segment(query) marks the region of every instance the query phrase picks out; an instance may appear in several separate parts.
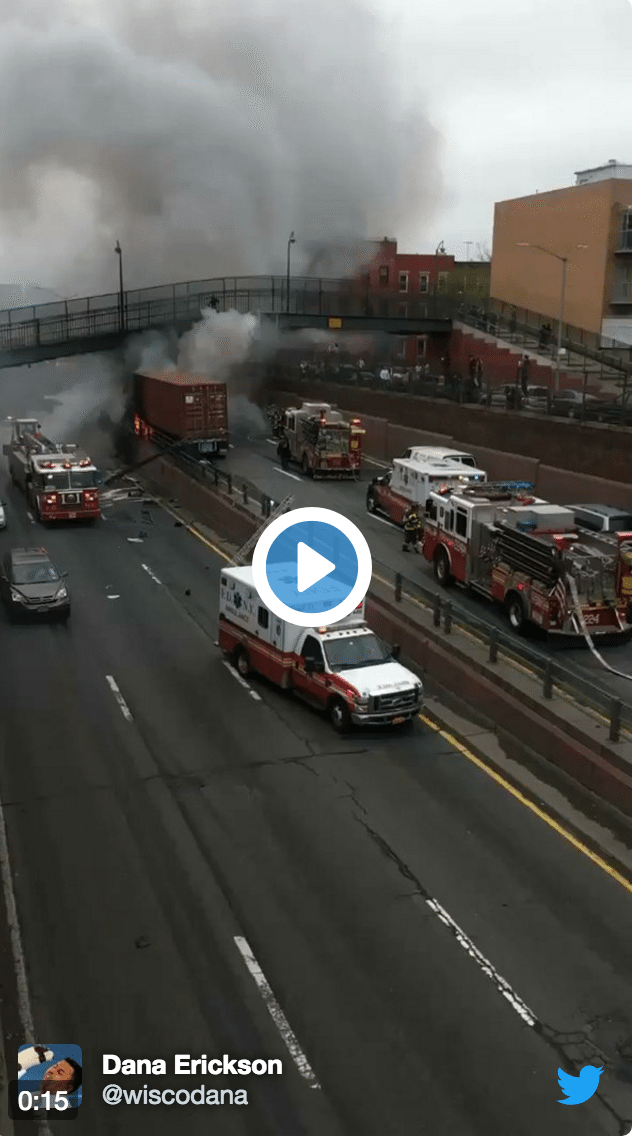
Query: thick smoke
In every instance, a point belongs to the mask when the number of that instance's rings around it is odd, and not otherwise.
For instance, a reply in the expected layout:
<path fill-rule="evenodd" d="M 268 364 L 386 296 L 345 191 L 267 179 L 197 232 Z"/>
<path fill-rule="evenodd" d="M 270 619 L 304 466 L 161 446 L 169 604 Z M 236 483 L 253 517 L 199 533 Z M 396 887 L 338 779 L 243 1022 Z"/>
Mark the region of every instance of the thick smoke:
<path fill-rule="evenodd" d="M 0 225 L 5 279 L 40 279 L 66 296 L 116 290 L 118 281 L 114 242 L 121 240 L 126 287 L 164 282 L 286 271 L 286 238 L 294 229 L 293 273 L 315 266 L 315 248 L 349 250 L 360 239 L 398 230 L 413 217 L 424 224 L 437 200 L 436 135 L 419 109 L 403 106 L 399 92 L 401 70 L 391 31 L 359 0 L 234 0 L 229 4 L 210 4 L 208 0 L 115 0 L 104 6 L 85 0 L 0 1 L 0 102 L 4 110 L 0 141 Z M 338 274 L 332 257 L 328 271 Z"/>

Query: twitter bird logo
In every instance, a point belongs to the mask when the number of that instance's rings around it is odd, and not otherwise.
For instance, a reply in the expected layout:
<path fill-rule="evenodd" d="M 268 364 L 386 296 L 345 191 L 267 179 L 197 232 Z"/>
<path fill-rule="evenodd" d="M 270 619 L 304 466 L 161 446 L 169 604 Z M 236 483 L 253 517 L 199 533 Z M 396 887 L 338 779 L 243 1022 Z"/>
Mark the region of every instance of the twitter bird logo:
<path fill-rule="evenodd" d="M 558 1070 L 558 1082 L 561 1089 L 568 1098 L 557 1102 L 567 1105 L 576 1105 L 586 1102 L 595 1092 L 598 1086 L 600 1076 L 603 1071 L 603 1067 L 599 1068 L 591 1066 L 586 1066 L 581 1069 L 578 1077 L 569 1075 L 560 1068 Z"/>

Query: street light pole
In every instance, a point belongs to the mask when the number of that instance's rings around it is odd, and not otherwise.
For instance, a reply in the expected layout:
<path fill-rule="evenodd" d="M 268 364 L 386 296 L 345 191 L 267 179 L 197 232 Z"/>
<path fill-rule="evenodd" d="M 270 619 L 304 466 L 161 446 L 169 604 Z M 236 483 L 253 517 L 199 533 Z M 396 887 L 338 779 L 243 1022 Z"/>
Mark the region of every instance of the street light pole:
<path fill-rule="evenodd" d="M 290 313 L 290 261 L 291 245 L 296 242 L 294 232 L 291 233 L 287 243 L 287 260 L 286 283 L 286 309 L 287 313 Z"/>
<path fill-rule="evenodd" d="M 562 265 L 562 276 L 557 339 L 557 350 L 556 365 L 554 381 L 555 395 L 559 394 L 563 327 L 565 311 L 566 274 L 569 257 L 558 254 L 542 246 L 528 242 L 517 242 L 518 247 L 528 247 L 536 249 L 559 260 Z M 577 244 L 576 249 L 587 248 L 586 244 Z"/>
<path fill-rule="evenodd" d="M 120 317 L 120 327 L 121 331 L 125 331 L 124 298 L 122 262 L 122 250 L 118 239 L 114 250 L 117 254 L 119 259 L 119 295 Z"/>

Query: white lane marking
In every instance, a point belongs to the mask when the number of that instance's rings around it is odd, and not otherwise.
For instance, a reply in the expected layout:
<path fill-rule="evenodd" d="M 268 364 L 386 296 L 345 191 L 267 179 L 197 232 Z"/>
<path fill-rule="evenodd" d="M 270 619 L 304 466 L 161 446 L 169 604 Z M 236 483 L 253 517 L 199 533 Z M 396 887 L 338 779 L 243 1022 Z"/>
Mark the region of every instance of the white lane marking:
<path fill-rule="evenodd" d="M 260 695 L 255 692 L 236 670 L 232 667 L 228 661 L 223 660 L 223 665 L 242 687 L 247 690 L 250 696 L 257 701 L 262 701 Z"/>
<path fill-rule="evenodd" d="M 150 567 L 145 564 L 141 564 L 142 568 L 146 571 L 154 582 L 160 585 L 163 583 L 158 578 L 153 572 Z"/>
<path fill-rule="evenodd" d="M 312 1069 L 277 1000 L 246 939 L 240 936 L 234 936 L 234 941 L 265 1002 L 271 1016 L 284 1042 L 300 1073 L 310 1084 L 311 1088 L 317 1089 L 321 1088 Z"/>
<path fill-rule="evenodd" d="M 267 443 L 275 446 L 277 444 L 276 440 L 270 438 L 266 438 L 266 441 Z"/>
<path fill-rule="evenodd" d="M 393 528 L 399 528 L 400 526 L 396 525 L 396 523 L 389 520 L 374 513 L 368 513 L 374 520 L 379 521 L 388 525 Z"/>
<path fill-rule="evenodd" d="M 273 467 L 275 472 L 279 472 L 286 476 L 290 477 L 296 480 L 301 481 L 301 477 L 288 472 L 278 467 Z"/>
<path fill-rule="evenodd" d="M 229 448 L 231 449 L 235 448 L 234 444 L 229 444 Z"/>
<path fill-rule="evenodd" d="M 106 680 L 112 691 L 122 713 L 124 717 L 127 721 L 132 722 L 133 718 L 131 713 L 125 701 L 113 676 L 111 675 L 106 675 Z"/>
<path fill-rule="evenodd" d="M 107 594 L 107 598 L 112 600 L 113 599 L 118 599 L 120 598 L 120 594 Z"/>
<path fill-rule="evenodd" d="M 31 524 L 35 524 L 35 521 L 30 511 L 27 511 L 27 515 Z"/>
<path fill-rule="evenodd" d="M 374 465 L 387 469 L 390 468 L 389 464 L 372 458 L 366 455 L 363 455 L 363 460 Z"/>
<path fill-rule="evenodd" d="M 441 905 L 431 896 L 425 902 L 444 924 L 450 928 L 459 944 L 477 964 L 484 974 L 494 982 L 498 990 L 527 1025 L 534 1027 L 538 1020 L 536 1016 L 522 1000 L 510 985 L 481 952 Z"/>
<path fill-rule="evenodd" d="M 143 543 L 143 539 L 141 538 L 126 538 L 128 542 L 133 543 Z"/>

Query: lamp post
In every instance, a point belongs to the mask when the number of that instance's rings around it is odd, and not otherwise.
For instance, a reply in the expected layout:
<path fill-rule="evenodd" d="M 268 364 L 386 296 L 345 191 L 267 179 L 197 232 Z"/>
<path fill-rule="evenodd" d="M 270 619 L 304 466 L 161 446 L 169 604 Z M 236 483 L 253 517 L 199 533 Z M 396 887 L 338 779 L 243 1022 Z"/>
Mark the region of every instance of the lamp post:
<path fill-rule="evenodd" d="M 287 243 L 287 260 L 286 283 L 286 309 L 287 313 L 290 313 L 290 263 L 291 245 L 295 243 L 295 236 L 293 231 L 291 233 Z"/>
<path fill-rule="evenodd" d="M 120 325 L 121 331 L 125 331 L 124 298 L 122 262 L 122 250 L 118 239 L 114 250 L 117 254 L 119 259 L 119 296 L 120 318 Z"/>
<path fill-rule="evenodd" d="M 559 393 L 563 325 L 565 308 L 566 273 L 569 257 L 558 254 L 542 246 L 528 242 L 517 242 L 518 247 L 527 247 L 536 249 L 559 260 L 562 265 L 562 273 L 557 341 L 555 380 L 555 396 Z M 577 244 L 575 248 L 586 248 L 589 246 L 582 244 Z"/>

